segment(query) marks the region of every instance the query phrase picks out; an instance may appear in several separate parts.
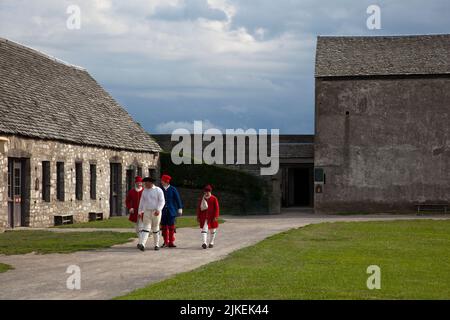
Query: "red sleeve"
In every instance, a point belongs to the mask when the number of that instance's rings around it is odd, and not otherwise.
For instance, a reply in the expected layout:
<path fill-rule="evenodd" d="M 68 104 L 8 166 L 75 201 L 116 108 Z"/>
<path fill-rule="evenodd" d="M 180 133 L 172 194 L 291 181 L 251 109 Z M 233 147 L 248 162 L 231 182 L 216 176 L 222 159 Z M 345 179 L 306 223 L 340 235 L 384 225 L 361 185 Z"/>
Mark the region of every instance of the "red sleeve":
<path fill-rule="evenodd" d="M 126 207 L 129 209 L 133 208 L 133 201 L 132 197 L 133 199 L 131 192 L 133 191 L 129 191 L 127 194 L 126 199 Z"/>
<path fill-rule="evenodd" d="M 215 208 L 214 215 L 217 219 L 219 216 L 220 212 L 219 207 L 219 203 L 217 198 L 215 197 L 214 201 L 215 205 L 214 204 Z"/>

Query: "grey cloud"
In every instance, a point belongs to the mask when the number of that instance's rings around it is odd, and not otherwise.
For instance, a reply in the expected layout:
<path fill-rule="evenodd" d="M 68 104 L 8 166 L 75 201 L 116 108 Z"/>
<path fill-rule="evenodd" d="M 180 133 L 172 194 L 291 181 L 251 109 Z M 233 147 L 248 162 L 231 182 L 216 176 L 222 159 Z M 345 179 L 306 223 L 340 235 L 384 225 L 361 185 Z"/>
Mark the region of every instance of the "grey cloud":
<path fill-rule="evenodd" d="M 218 9 L 212 8 L 208 5 L 207 0 L 184 0 L 183 5 L 177 6 L 163 5 L 156 7 L 155 12 L 149 17 L 152 19 L 156 19 L 173 21 L 182 20 L 195 20 L 201 18 L 209 20 L 215 20 L 220 21 L 227 20 L 227 16 L 225 12 Z"/>
<path fill-rule="evenodd" d="M 319 35 L 442 33 L 450 32 L 449 12 L 450 4 L 448 0 L 408 1 L 376 0 L 382 9 L 382 31 L 368 31 L 366 27 L 366 9 L 374 0 L 276 0 L 227 0 L 237 10 L 230 20 L 222 10 L 209 8 L 206 0 L 191 0 L 171 11 L 166 5 L 159 8 L 149 20 L 152 9 L 147 6 L 148 1 L 140 0 L 131 1 L 113 0 L 111 9 L 102 11 L 100 17 L 95 13 L 90 0 L 78 0 L 86 17 L 81 30 L 73 33 L 65 29 L 65 7 L 70 1 L 50 0 L 30 1 L 0 0 L 0 35 L 39 49 L 64 60 L 84 67 L 150 132 L 169 130 L 171 124 L 190 123 L 197 119 L 207 119 L 216 126 L 223 128 L 280 128 L 282 133 L 314 133 L 314 71 L 315 37 Z M 211 32 L 197 25 L 198 18 L 230 22 L 225 29 Z M 232 33 L 244 28 L 257 39 L 246 44 Z M 115 33 L 108 29 L 111 23 L 125 25 L 124 31 Z M 41 27 L 33 23 L 32 16 L 40 16 L 42 23 Z M 258 37 L 256 31 L 260 27 L 266 31 L 263 38 Z M 170 55 L 176 53 L 175 59 Z"/>

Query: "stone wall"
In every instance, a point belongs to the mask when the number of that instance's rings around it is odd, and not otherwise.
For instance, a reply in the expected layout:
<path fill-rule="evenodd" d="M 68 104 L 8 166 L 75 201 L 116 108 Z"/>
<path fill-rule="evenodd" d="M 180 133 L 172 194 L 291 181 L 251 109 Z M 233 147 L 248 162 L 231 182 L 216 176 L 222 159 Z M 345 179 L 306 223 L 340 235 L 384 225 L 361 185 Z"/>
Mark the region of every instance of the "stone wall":
<path fill-rule="evenodd" d="M 218 198 L 219 202 L 219 206 L 222 208 L 226 208 L 226 213 L 230 213 L 237 214 L 241 211 L 245 201 L 244 197 L 232 193 L 220 191 L 213 191 L 213 194 Z M 179 192 L 182 199 L 183 203 L 185 209 L 196 209 L 200 198 L 203 194 L 202 190 L 198 189 L 177 188 Z"/>
<path fill-rule="evenodd" d="M 315 195 L 315 212 L 332 212 L 341 211 L 348 212 L 412 211 L 416 202 L 450 202 L 450 77 L 420 77 L 393 78 L 386 77 L 381 78 L 322 80 L 318 78 L 316 86 L 316 113 L 315 166 L 324 169 L 326 180 L 322 193 Z"/>
<path fill-rule="evenodd" d="M 122 151 L 75 145 L 54 141 L 39 140 L 8 136 L 9 142 L 0 144 L 0 170 L 1 174 L 0 195 L 0 228 L 8 226 L 7 182 L 8 174 L 8 157 L 30 158 L 30 212 L 29 227 L 46 227 L 54 225 L 54 214 L 73 214 L 75 222 L 87 222 L 89 212 L 102 212 L 106 219 L 110 214 L 110 161 L 122 164 L 122 177 L 123 189 L 122 200 L 125 201 L 126 185 L 126 171 L 131 165 L 142 166 L 144 175 L 148 175 L 149 169 L 157 169 L 159 154 Z M 51 202 L 42 201 L 42 161 L 50 161 L 51 175 Z M 58 161 L 65 162 L 65 202 L 56 200 L 56 165 Z M 83 200 L 76 200 L 75 193 L 75 161 L 83 161 Z M 90 200 L 90 163 L 97 165 L 97 200 Z M 122 214 L 125 214 L 125 208 L 123 204 Z"/>
<path fill-rule="evenodd" d="M 235 215 L 252 214 L 260 214 L 277 213 L 275 212 L 267 212 L 267 200 L 263 199 L 258 203 L 251 202 L 242 195 L 224 191 L 214 190 L 213 193 L 218 199 L 222 214 L 231 214 Z M 200 198 L 204 192 L 200 189 L 177 188 L 183 201 L 184 208 L 196 210 Z"/>

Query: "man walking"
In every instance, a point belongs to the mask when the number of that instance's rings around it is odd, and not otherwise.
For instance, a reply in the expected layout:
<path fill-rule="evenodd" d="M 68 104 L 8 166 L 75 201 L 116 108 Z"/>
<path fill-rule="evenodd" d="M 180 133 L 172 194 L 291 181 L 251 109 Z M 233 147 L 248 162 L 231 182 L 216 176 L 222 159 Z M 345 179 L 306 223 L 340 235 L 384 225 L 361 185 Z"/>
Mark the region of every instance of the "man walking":
<path fill-rule="evenodd" d="M 137 235 L 139 236 L 138 212 L 139 208 L 140 200 L 142 195 L 143 189 L 143 179 L 139 176 L 138 175 L 135 179 L 135 187 L 128 192 L 126 199 L 126 206 L 129 211 L 129 219 L 130 221 L 135 223 L 136 227 L 135 227 Z"/>
<path fill-rule="evenodd" d="M 141 251 L 145 251 L 145 247 L 151 231 L 153 234 L 154 246 L 154 250 L 159 250 L 159 237 L 160 231 L 161 213 L 165 203 L 163 191 L 158 187 L 154 185 L 154 179 L 149 177 L 143 179 L 145 188 L 142 194 L 139 207 L 139 228 L 140 232 L 139 237 L 139 242 L 137 246 Z"/>
<path fill-rule="evenodd" d="M 172 248 L 176 247 L 175 243 L 175 227 L 176 219 L 177 215 L 182 215 L 182 209 L 183 205 L 179 194 L 176 188 L 170 185 L 171 180 L 172 178 L 168 175 L 162 175 L 161 180 L 162 186 L 165 199 L 165 205 L 163 209 L 162 214 L 161 227 L 164 240 L 163 247 L 167 247 Z"/>
<path fill-rule="evenodd" d="M 219 226 L 218 220 L 219 216 L 219 204 L 218 200 L 212 193 L 212 185 L 208 185 L 203 189 L 204 193 L 198 204 L 197 209 L 197 220 L 200 226 L 202 237 L 202 248 L 205 249 L 209 248 L 213 248 L 217 233 L 217 230 Z M 207 244 L 208 230 L 210 233 L 210 238 L 209 245 Z"/>

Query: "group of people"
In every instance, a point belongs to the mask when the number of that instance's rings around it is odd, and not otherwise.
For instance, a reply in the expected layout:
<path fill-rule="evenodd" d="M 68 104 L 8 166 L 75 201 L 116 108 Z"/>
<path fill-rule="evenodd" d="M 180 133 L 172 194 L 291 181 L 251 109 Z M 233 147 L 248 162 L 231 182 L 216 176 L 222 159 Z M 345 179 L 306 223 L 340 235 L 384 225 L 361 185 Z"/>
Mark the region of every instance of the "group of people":
<path fill-rule="evenodd" d="M 154 250 L 160 250 L 160 238 L 161 232 L 164 240 L 161 247 L 175 248 L 176 218 L 183 214 L 183 204 L 180 195 L 175 187 L 170 184 L 172 179 L 169 175 L 165 174 L 161 176 L 161 187 L 156 186 L 153 178 L 149 177 L 143 178 L 138 175 L 135 179 L 135 187 L 128 192 L 126 199 L 126 205 L 129 211 L 129 220 L 136 224 L 136 230 L 139 240 L 137 248 L 144 252 L 151 233 L 153 237 Z M 212 193 L 212 185 L 206 185 L 203 190 L 203 194 L 198 201 L 197 210 L 197 218 L 201 231 L 203 249 L 213 248 L 217 233 L 219 213 L 219 206 L 218 199 Z M 208 233 L 210 236 L 208 242 Z"/>

